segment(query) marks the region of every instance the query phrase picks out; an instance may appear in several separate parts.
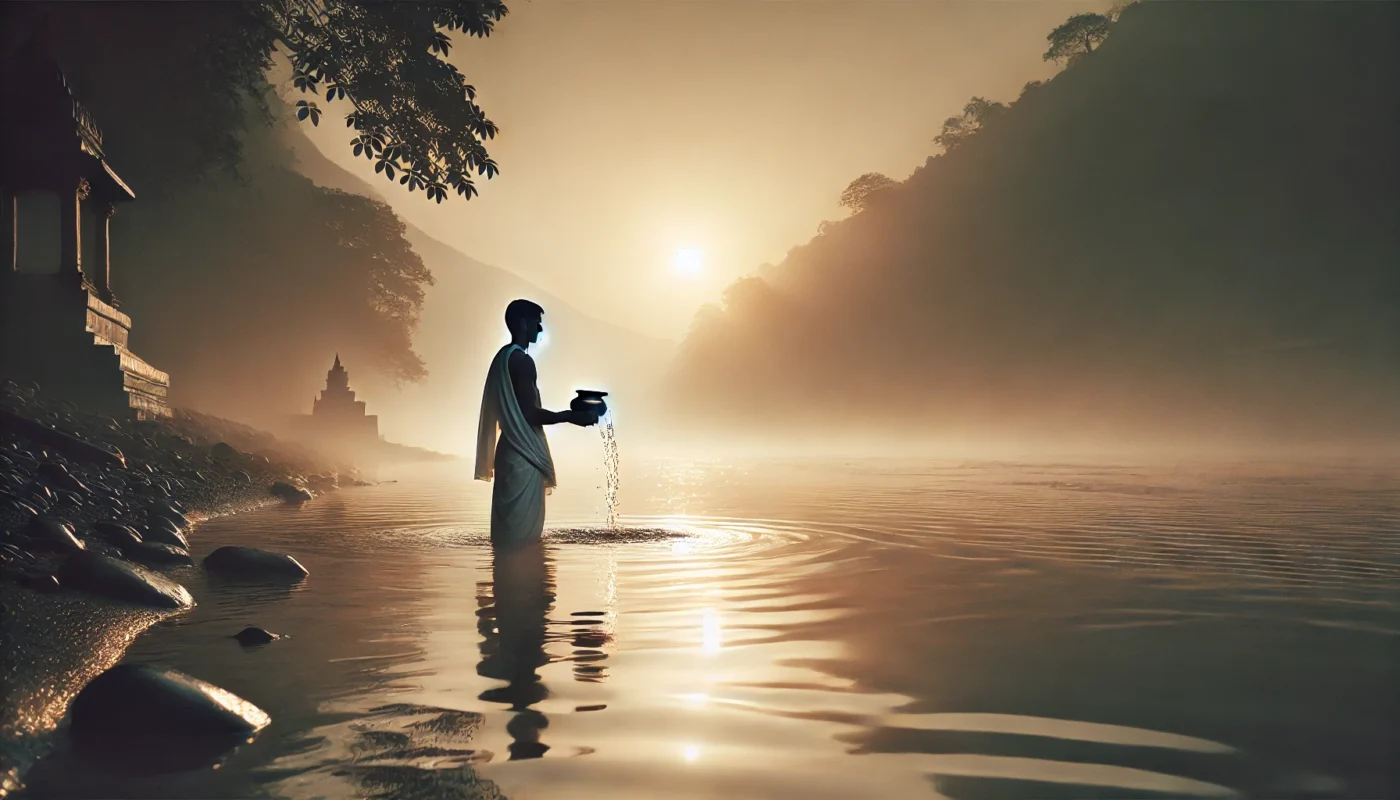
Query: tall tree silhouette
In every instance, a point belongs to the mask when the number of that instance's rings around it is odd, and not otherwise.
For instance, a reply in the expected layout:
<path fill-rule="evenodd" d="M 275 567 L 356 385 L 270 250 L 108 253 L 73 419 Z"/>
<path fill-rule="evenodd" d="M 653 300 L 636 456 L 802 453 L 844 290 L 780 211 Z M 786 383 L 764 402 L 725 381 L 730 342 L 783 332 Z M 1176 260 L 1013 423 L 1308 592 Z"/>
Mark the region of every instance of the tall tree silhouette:
<path fill-rule="evenodd" d="M 1112 20 L 1107 16 L 1095 13 L 1082 13 L 1070 17 L 1046 36 L 1050 45 L 1043 56 L 1044 60 L 1057 62 L 1070 62 L 1091 52 L 1106 39 L 1113 24 Z"/>

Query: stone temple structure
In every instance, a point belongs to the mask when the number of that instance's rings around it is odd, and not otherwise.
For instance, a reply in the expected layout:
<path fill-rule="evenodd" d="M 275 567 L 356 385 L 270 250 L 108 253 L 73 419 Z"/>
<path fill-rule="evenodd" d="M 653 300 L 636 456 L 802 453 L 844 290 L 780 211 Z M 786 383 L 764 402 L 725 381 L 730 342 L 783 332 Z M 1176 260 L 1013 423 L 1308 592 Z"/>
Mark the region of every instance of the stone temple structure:
<path fill-rule="evenodd" d="M 117 205 L 134 200 L 134 194 L 105 160 L 102 134 L 88 110 L 74 97 L 57 63 L 38 36 L 0 62 L 0 227 L 0 376 L 35 381 L 45 390 L 85 408 L 118 417 L 168 416 L 169 375 L 144 362 L 127 348 L 132 319 L 121 311 L 111 288 L 109 225 Z M 24 237 L 37 236 L 45 225 L 20 225 L 20 206 L 33 200 L 38 208 L 57 197 L 57 264 L 23 247 Z M 83 242 L 84 228 L 94 231 L 92 243 Z"/>
<path fill-rule="evenodd" d="M 326 386 L 318 398 L 313 399 L 313 409 L 310 415 L 297 418 L 295 426 L 299 435 L 327 444 L 352 446 L 378 442 L 378 416 L 366 414 L 366 402 L 357 400 L 354 391 L 349 388 L 348 372 L 343 368 L 337 353 L 333 366 L 327 373 Z"/>

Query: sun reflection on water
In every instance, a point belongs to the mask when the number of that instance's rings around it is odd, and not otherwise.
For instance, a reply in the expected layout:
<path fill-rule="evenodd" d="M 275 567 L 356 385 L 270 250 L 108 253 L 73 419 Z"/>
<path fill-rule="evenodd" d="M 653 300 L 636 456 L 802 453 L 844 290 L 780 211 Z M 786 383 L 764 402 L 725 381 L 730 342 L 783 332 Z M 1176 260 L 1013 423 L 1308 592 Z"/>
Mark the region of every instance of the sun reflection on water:
<path fill-rule="evenodd" d="M 721 651 L 723 647 L 723 640 L 721 623 L 719 614 L 714 608 L 705 608 L 702 613 L 702 651 L 707 654 L 715 654 Z"/>

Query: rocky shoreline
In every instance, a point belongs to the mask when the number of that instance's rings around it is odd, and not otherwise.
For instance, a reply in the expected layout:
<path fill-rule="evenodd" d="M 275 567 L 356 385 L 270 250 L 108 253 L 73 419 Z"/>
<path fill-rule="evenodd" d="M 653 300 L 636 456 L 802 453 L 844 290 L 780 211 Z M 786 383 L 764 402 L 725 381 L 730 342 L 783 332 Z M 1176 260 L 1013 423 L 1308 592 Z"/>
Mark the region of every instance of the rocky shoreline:
<path fill-rule="evenodd" d="M 42 755 L 75 695 L 98 675 L 115 665 L 138 634 L 157 622 L 190 606 L 189 593 L 161 573 L 173 566 L 192 563 L 186 537 L 202 520 L 280 502 L 299 502 L 359 479 L 354 468 L 244 425 L 181 410 L 168 420 L 118 420 L 81 411 L 71 404 L 46 399 L 39 387 L 6 381 L 0 387 L 0 681 L 0 798 L 20 787 L 24 772 Z"/>

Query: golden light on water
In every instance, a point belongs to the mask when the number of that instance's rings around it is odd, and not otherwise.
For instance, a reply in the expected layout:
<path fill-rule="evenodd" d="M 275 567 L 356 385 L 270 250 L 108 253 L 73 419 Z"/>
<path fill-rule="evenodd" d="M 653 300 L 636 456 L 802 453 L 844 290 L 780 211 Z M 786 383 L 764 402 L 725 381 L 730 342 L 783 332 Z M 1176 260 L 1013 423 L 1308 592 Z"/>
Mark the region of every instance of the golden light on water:
<path fill-rule="evenodd" d="M 683 757 L 686 762 L 693 762 L 699 759 L 701 748 L 697 745 L 686 745 L 683 749 Z"/>
<path fill-rule="evenodd" d="M 723 648 L 722 630 L 719 613 L 714 608 L 706 608 L 702 613 L 702 651 L 707 654 L 716 654 Z"/>

